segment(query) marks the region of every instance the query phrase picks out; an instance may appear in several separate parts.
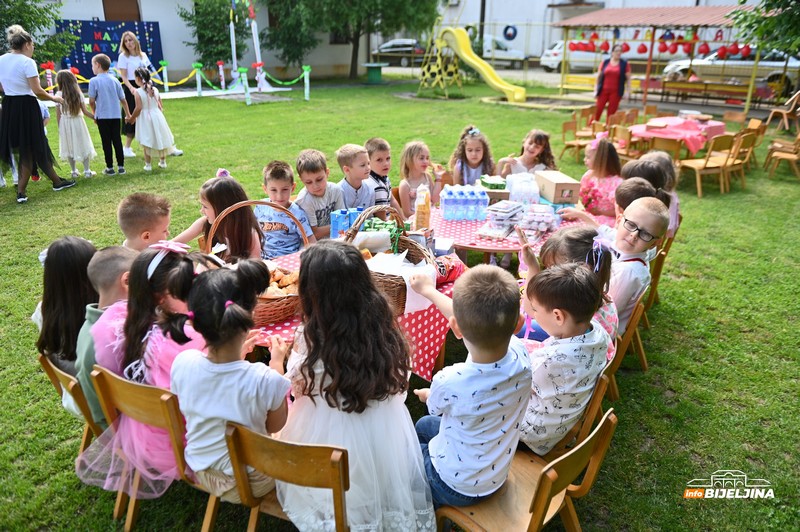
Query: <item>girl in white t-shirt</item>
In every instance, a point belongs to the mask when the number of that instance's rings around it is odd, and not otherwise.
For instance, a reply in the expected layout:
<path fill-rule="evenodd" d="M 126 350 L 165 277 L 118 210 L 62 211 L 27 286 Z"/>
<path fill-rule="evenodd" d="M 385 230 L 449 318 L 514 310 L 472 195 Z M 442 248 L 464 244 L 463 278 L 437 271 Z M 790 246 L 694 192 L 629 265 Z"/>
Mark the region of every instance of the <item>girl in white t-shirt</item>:
<path fill-rule="evenodd" d="M 178 395 L 181 411 L 186 420 L 187 442 L 185 452 L 186 461 L 195 473 L 199 483 L 211 493 L 226 501 L 239 503 L 240 499 L 225 438 L 226 422 L 233 421 L 261 434 L 275 433 L 284 426 L 287 416 L 287 394 L 291 383 L 283 376 L 285 358 L 280 349 L 274 349 L 269 365 L 249 362 L 243 358 L 263 336 L 263 332 L 251 329 L 253 325 L 252 312 L 259 293 L 266 289 L 269 277 L 267 266 L 261 261 L 242 260 L 236 270 L 224 269 L 205 271 L 195 278 L 189 293 L 188 314 L 196 331 L 201 333 L 207 344 L 208 354 L 192 349 L 182 352 L 174 361 L 171 371 L 171 389 Z M 273 480 L 257 472 L 249 474 L 251 487 L 256 497 L 264 495 L 275 485 Z"/>
<path fill-rule="evenodd" d="M 501 176 L 505 177 L 510 174 L 521 173 L 533 173 L 544 170 L 555 170 L 557 168 L 550 144 L 549 139 L 549 134 L 541 130 L 533 129 L 524 138 L 521 150 L 520 155 L 516 157 L 512 154 L 499 160 L 497 164 Z"/>

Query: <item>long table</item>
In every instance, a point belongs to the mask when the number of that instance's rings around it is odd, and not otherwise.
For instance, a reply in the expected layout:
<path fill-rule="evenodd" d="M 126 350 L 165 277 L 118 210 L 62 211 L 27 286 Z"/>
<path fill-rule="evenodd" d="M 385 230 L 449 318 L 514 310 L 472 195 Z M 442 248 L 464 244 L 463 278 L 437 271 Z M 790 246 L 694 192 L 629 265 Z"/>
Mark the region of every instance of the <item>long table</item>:
<path fill-rule="evenodd" d="M 650 125 L 656 121 L 666 124 L 666 127 L 648 129 L 648 124 L 638 124 L 630 126 L 630 130 L 634 137 L 651 138 L 657 137 L 661 138 L 681 140 L 692 155 L 703 148 L 707 139 L 725 133 L 725 122 L 711 120 L 704 124 L 691 120 L 675 117 L 661 117 L 650 120 Z"/>

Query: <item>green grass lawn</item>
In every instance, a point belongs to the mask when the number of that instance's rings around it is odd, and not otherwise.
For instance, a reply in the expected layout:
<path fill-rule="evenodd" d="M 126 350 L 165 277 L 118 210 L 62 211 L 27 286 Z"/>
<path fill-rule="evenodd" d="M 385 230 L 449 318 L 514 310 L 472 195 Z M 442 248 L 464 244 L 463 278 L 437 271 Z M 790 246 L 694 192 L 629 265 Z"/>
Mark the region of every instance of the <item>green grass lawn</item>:
<path fill-rule="evenodd" d="M 582 524 L 589 530 L 796 529 L 800 520 L 799 386 L 800 314 L 797 283 L 800 248 L 794 240 L 800 233 L 800 183 L 784 165 L 771 181 L 759 167 L 749 172 L 746 191 L 735 181 L 732 193 L 723 196 L 709 179 L 702 201 L 696 198 L 693 176 L 685 175 L 679 186 L 684 223 L 668 258 L 660 286 L 661 302 L 649 313 L 653 328 L 642 333 L 651 371 L 642 374 L 632 356 L 624 362 L 618 378 L 622 399 L 613 405 L 620 420 L 595 489 L 575 504 Z M 213 98 L 165 100 L 166 115 L 185 157 L 168 159 L 169 169 L 143 173 L 141 155 L 127 163 L 128 175 L 81 180 L 76 188 L 54 194 L 46 180 L 28 185 L 29 204 L 16 206 L 12 189 L 0 189 L 0 397 L 2 402 L 0 464 L 0 529 L 118 529 L 121 525 L 110 519 L 115 495 L 82 485 L 73 472 L 81 425 L 61 408 L 35 357 L 36 328 L 28 319 L 41 295 L 42 270 L 36 255 L 53 240 L 64 235 L 81 235 L 101 247 L 123 241 L 115 219 L 116 204 L 126 195 L 139 190 L 163 194 L 173 203 L 172 234 L 177 234 L 198 216 L 197 192 L 218 167 L 228 168 L 253 198 L 261 198 L 260 171 L 272 159 L 292 160 L 301 149 L 315 147 L 332 157 L 339 145 L 383 136 L 394 146 L 394 183 L 403 143 L 419 138 L 428 143 L 434 161 L 446 163 L 465 124 L 476 124 L 489 138 L 496 158 L 518 151 L 526 131 L 536 127 L 551 132 L 556 156 L 561 149 L 560 130 L 567 113 L 525 110 L 478 103 L 478 97 L 492 94 L 484 84 L 466 86 L 466 99 L 442 101 L 400 97 L 417 92 L 415 83 L 375 86 L 312 86 L 311 101 L 303 102 L 301 89 L 288 94 L 292 101 L 250 106 Z M 773 483 L 774 500 L 683 500 L 685 484 L 721 469 L 734 469 Z M 205 495 L 178 483 L 160 500 L 143 502 L 139 523 L 142 529 L 200 529 Z M 223 504 L 217 521 L 218 529 L 242 530 L 248 514 L 243 507 Z M 450 336 L 449 363 L 464 357 L 463 345 Z M 583 165 L 564 158 L 561 170 L 579 179 Z M 412 396 L 408 401 L 415 419 L 423 412 Z M 49 126 L 51 145 L 57 148 L 57 126 Z M 332 161 L 331 176 L 337 182 L 342 174 Z M 93 168 L 99 172 L 103 166 L 101 153 Z M 90 127 L 99 151 L 100 143 L 94 127 Z M 290 528 L 270 520 L 270 527 Z"/>

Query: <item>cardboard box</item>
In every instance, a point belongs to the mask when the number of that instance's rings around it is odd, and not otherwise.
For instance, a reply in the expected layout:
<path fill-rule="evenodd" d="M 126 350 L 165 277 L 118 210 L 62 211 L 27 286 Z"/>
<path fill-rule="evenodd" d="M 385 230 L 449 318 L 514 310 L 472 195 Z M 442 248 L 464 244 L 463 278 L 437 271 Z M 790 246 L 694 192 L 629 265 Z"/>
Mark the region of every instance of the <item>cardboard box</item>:
<path fill-rule="evenodd" d="M 554 204 L 574 204 L 578 202 L 579 196 L 580 183 L 576 180 L 558 171 L 537 171 L 535 175 L 539 191 L 541 197 Z"/>

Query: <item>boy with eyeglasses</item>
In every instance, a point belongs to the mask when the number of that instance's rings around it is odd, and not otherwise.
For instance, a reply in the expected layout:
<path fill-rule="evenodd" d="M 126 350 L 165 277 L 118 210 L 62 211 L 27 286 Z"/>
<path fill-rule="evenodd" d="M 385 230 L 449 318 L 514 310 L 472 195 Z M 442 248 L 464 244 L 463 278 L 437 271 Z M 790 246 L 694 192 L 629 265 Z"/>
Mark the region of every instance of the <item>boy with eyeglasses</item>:
<path fill-rule="evenodd" d="M 663 202 L 653 197 L 645 197 L 634 200 L 617 219 L 614 249 L 618 254 L 612 264 L 609 293 L 617 308 L 619 320 L 618 334 L 623 336 L 637 300 L 650 284 L 651 278 L 647 259 L 649 250 L 657 245 L 666 232 L 669 224 L 669 210 Z"/>

